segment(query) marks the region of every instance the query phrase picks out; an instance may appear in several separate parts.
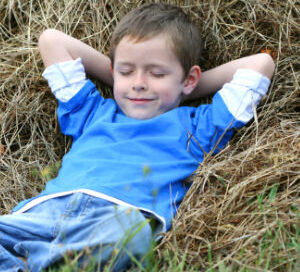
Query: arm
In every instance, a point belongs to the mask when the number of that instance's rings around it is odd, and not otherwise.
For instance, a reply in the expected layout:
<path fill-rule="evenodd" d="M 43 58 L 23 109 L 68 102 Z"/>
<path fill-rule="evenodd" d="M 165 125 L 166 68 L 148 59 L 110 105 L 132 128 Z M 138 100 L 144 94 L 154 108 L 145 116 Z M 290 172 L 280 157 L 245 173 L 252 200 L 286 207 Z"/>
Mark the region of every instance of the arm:
<path fill-rule="evenodd" d="M 231 81 L 235 72 L 240 68 L 249 69 L 253 70 L 262 74 L 271 80 L 272 74 L 273 76 L 275 66 L 272 58 L 269 54 L 262 53 L 254 55 L 245 57 L 235 60 L 229 62 L 214 68 L 202 73 L 200 80 L 197 86 L 193 92 L 189 95 L 184 98 L 184 100 L 194 100 L 204 96 L 211 95 L 220 89 L 226 83 Z"/>
<path fill-rule="evenodd" d="M 39 48 L 45 67 L 47 67 L 53 64 L 66 61 L 73 60 L 77 58 L 81 58 L 85 69 L 86 73 L 98 79 L 111 86 L 113 83 L 113 79 L 110 70 L 110 62 L 109 58 L 91 47 L 80 41 L 57 30 L 53 29 L 49 29 L 44 31 L 41 35 L 39 39 Z"/>

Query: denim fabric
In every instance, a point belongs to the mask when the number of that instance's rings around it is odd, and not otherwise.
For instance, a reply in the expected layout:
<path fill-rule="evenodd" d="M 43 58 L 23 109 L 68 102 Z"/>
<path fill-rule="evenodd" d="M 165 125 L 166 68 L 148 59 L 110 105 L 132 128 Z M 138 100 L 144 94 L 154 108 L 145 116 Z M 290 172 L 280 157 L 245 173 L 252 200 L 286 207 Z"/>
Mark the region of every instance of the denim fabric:
<path fill-rule="evenodd" d="M 117 205 L 105 200 L 81 193 L 73 194 L 48 200 L 32 208 L 25 213 L 0 216 L 0 272 L 6 272 L 23 271 L 28 270 L 34 272 L 39 271 L 62 259 L 65 254 L 70 255 L 78 254 L 81 268 L 93 259 L 103 266 L 111 257 L 115 255 L 114 271 L 119 271 L 130 265 L 131 258 L 127 255 L 132 255 L 139 260 L 147 253 L 151 246 L 152 236 L 151 228 L 142 213 L 135 209 Z M 18 256 L 27 259 L 26 265 Z"/>

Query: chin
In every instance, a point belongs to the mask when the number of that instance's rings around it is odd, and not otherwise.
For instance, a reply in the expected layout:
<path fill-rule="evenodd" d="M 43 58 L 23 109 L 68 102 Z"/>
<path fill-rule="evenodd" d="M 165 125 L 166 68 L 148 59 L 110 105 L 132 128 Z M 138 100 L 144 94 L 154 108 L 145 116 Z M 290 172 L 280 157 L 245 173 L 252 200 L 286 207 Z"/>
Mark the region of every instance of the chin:
<path fill-rule="evenodd" d="M 130 117 L 137 120 L 146 120 L 154 118 L 156 116 L 151 116 L 145 115 L 147 116 L 138 115 L 134 115 L 136 116 L 128 116 Z"/>
<path fill-rule="evenodd" d="M 125 114 L 129 117 L 137 120 L 146 120 L 151 119 L 157 116 L 157 115 L 145 113 L 140 113 L 136 112 L 136 113 L 129 114 Z"/>

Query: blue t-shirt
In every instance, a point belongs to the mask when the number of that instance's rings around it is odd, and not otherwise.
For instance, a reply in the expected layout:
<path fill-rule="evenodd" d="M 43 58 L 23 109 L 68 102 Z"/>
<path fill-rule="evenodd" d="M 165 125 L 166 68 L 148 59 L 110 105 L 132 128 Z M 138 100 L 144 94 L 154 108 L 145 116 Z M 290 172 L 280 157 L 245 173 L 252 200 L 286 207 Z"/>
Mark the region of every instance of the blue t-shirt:
<path fill-rule="evenodd" d="M 145 120 L 138 120 L 125 116 L 113 99 L 104 99 L 91 81 L 87 81 L 80 91 L 66 102 L 59 102 L 57 113 L 61 129 L 64 134 L 72 136 L 73 140 L 71 149 L 63 158 L 61 168 L 57 177 L 47 183 L 45 190 L 37 197 L 20 203 L 14 211 L 23 211 L 30 202 L 38 201 L 46 196 L 56 196 L 77 191 L 82 191 L 119 203 L 136 207 L 155 216 L 162 222 L 164 231 L 170 228 L 172 219 L 191 183 L 185 181 L 197 168 L 209 152 L 215 153 L 222 149 L 231 138 L 236 128 L 242 127 L 252 116 L 253 95 L 260 96 L 254 104 L 257 104 L 261 96 L 267 91 L 269 83 L 268 79 L 252 71 L 250 73 L 255 80 L 248 80 L 249 70 L 241 70 L 235 76 L 234 80 L 215 95 L 211 104 L 194 107 L 179 107 L 151 119 Z M 239 100 L 240 107 L 234 106 L 235 100 Z"/>

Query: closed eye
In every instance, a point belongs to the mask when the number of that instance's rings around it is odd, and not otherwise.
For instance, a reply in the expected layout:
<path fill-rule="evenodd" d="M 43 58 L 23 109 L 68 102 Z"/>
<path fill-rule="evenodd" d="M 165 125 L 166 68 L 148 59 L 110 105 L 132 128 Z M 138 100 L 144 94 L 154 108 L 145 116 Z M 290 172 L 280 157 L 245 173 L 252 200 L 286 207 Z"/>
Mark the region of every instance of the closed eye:
<path fill-rule="evenodd" d="M 130 75 L 132 72 L 132 70 L 120 70 L 118 71 L 119 73 L 120 74 L 124 76 Z"/>
<path fill-rule="evenodd" d="M 166 73 L 160 72 L 150 72 L 151 75 L 158 78 L 162 78 L 162 77 L 166 76 Z"/>

